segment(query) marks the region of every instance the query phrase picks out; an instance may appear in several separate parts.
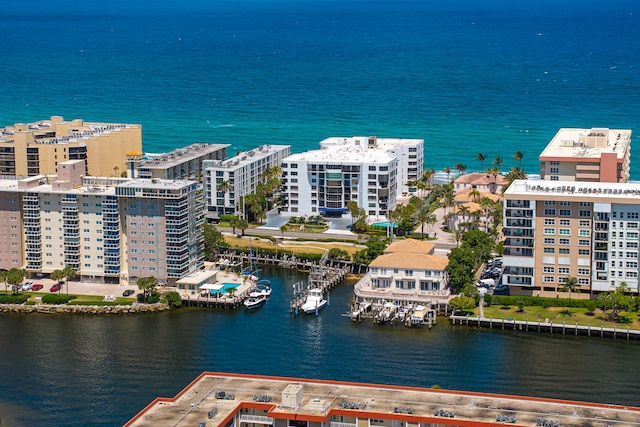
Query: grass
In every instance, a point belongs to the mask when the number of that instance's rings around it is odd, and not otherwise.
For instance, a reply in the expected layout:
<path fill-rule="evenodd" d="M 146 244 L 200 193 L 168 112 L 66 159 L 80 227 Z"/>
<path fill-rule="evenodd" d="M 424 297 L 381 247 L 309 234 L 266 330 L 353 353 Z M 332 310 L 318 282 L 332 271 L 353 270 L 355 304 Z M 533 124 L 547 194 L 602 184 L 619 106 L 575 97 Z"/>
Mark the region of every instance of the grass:
<path fill-rule="evenodd" d="M 225 236 L 225 241 L 233 247 L 249 248 L 249 241 L 251 241 L 251 248 L 278 249 L 276 248 L 288 250 L 296 254 L 323 254 L 332 248 L 337 248 L 346 251 L 350 256 L 355 253 L 363 249 L 365 246 L 358 247 L 351 243 L 329 242 L 310 242 L 284 241 L 282 244 L 276 245 L 267 239 L 253 238 L 250 240 L 246 238 L 240 238 L 233 236 Z"/>
<path fill-rule="evenodd" d="M 575 324 L 576 322 L 580 325 L 596 327 L 604 326 L 605 327 L 625 329 L 627 328 L 640 330 L 640 323 L 637 312 L 619 312 L 619 316 L 626 316 L 634 319 L 630 324 L 610 321 L 604 318 L 604 314 L 602 310 L 598 309 L 592 314 L 587 314 L 586 308 L 572 308 L 572 316 L 567 307 L 550 307 L 528 306 L 524 307 L 524 311 L 520 314 L 516 306 L 506 307 L 496 305 L 488 307 L 484 307 L 484 314 L 487 318 L 492 317 L 495 319 L 509 319 L 524 321 L 528 321 L 534 323 L 540 322 L 544 323 L 547 319 L 555 324 L 560 324 L 564 322 L 567 324 Z M 479 308 L 475 308 L 474 314 L 479 316 Z"/>

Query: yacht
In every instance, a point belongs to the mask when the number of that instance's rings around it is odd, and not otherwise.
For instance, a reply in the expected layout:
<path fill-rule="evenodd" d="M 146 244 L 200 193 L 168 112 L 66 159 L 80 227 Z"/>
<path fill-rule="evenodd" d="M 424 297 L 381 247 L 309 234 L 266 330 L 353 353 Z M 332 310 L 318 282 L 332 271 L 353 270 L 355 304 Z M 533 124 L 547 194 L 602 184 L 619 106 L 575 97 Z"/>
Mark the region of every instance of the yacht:
<path fill-rule="evenodd" d="M 305 314 L 310 314 L 315 313 L 322 309 L 327 303 L 327 301 L 323 296 L 322 290 L 317 288 L 309 289 L 306 301 L 302 304 L 301 309 Z"/>
<path fill-rule="evenodd" d="M 266 296 L 260 295 L 256 295 L 258 296 L 251 296 L 244 301 L 245 309 L 250 310 L 255 309 L 261 307 L 266 301 Z"/>

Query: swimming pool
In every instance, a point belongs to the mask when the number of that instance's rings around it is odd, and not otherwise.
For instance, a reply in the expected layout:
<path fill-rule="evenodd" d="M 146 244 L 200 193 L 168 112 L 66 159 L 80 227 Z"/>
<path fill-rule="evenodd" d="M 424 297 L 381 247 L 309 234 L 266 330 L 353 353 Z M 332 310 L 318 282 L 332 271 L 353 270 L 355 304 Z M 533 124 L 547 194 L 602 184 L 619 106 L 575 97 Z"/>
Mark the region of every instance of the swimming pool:
<path fill-rule="evenodd" d="M 238 283 L 222 283 L 223 287 L 219 290 L 222 292 L 227 294 L 230 289 L 236 289 L 241 285 Z"/>
<path fill-rule="evenodd" d="M 372 224 L 372 226 L 377 227 L 382 227 L 386 228 L 390 226 L 392 224 L 385 220 L 384 222 L 377 222 Z M 392 223 L 393 228 L 397 228 L 397 223 L 394 222 Z"/>

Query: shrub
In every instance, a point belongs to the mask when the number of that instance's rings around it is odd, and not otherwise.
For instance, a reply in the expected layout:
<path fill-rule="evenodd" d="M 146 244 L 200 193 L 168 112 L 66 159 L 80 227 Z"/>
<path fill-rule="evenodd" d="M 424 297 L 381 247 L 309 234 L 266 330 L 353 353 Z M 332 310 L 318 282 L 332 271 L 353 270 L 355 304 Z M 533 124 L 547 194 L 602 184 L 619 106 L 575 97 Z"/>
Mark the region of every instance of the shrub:
<path fill-rule="evenodd" d="M 489 294 L 485 294 L 484 299 L 486 305 L 490 306 L 492 302 L 493 296 L 494 295 Z"/>
<path fill-rule="evenodd" d="M 29 299 L 29 295 L 25 295 L 23 294 L 21 295 L 0 295 L 0 304 L 22 304 Z"/>
<path fill-rule="evenodd" d="M 590 300 L 583 299 L 553 298 L 542 297 L 524 296 L 500 296 L 494 295 L 493 299 L 496 304 L 511 306 L 516 306 L 520 300 L 525 306 L 557 307 L 580 307 L 584 308 Z"/>
<path fill-rule="evenodd" d="M 594 312 L 596 308 L 596 304 L 595 301 L 589 300 L 585 305 L 585 307 L 588 313 L 590 313 L 590 314 Z"/>
<path fill-rule="evenodd" d="M 147 302 L 150 304 L 154 304 L 160 301 L 160 295 L 157 293 L 153 293 L 147 297 Z"/>
<path fill-rule="evenodd" d="M 166 300 L 169 305 L 174 308 L 180 308 L 182 303 L 180 295 L 178 292 L 172 291 L 173 292 L 168 292 L 166 295 Z"/>
<path fill-rule="evenodd" d="M 76 296 L 72 295 L 47 294 L 42 296 L 42 302 L 46 304 L 66 304 L 71 300 L 76 298 Z"/>
<path fill-rule="evenodd" d="M 233 215 L 227 214 L 223 214 L 221 215 L 220 216 L 220 221 L 223 222 L 229 222 L 235 218 L 237 218 Z"/>

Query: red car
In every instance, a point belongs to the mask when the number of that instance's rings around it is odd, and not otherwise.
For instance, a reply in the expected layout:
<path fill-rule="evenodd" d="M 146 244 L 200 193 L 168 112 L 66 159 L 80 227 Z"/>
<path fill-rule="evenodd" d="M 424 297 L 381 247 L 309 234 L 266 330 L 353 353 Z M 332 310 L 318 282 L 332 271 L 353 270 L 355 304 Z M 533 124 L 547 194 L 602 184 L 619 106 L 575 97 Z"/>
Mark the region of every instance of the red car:
<path fill-rule="evenodd" d="M 50 288 L 50 292 L 56 292 L 60 291 L 61 287 L 59 284 L 55 284 Z"/>
<path fill-rule="evenodd" d="M 31 291 L 38 291 L 43 289 L 43 285 L 41 284 L 34 284 L 31 289 L 33 290 Z"/>

